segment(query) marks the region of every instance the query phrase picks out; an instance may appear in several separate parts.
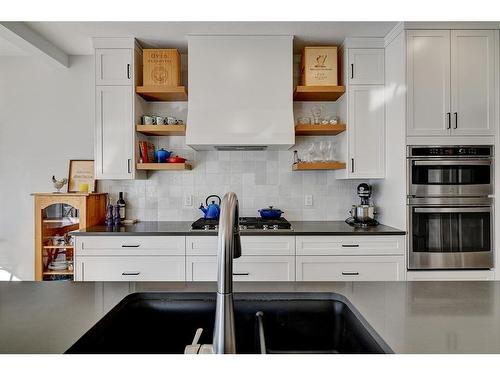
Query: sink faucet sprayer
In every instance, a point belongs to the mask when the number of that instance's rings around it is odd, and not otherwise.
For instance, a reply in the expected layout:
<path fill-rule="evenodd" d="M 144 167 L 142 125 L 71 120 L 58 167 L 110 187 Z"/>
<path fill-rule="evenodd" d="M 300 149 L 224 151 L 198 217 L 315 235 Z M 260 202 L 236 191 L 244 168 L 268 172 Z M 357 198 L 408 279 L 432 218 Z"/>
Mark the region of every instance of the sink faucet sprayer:
<path fill-rule="evenodd" d="M 201 335 L 201 329 L 198 329 L 192 344 L 186 347 L 185 353 L 190 353 L 194 354 L 201 353 L 232 354 L 236 353 L 234 321 L 233 288 L 233 259 L 241 257 L 241 244 L 239 232 L 239 217 L 238 200 L 235 193 L 229 192 L 222 199 L 218 233 L 218 253 L 217 257 L 218 273 L 216 311 L 213 341 L 213 345 L 199 345 L 198 340 Z"/>

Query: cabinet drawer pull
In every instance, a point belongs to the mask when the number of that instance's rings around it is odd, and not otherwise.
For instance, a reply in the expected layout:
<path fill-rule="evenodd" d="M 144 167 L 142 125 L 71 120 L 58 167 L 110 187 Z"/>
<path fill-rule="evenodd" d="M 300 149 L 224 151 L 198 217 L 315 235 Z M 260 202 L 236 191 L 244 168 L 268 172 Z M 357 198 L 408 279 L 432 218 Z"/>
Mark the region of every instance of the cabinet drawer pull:
<path fill-rule="evenodd" d="M 359 244 L 342 244 L 341 246 L 345 248 L 355 248 L 359 247 Z"/>
<path fill-rule="evenodd" d="M 122 272 L 122 275 L 125 276 L 137 276 L 141 273 L 139 272 Z"/>
<path fill-rule="evenodd" d="M 251 274 L 248 272 L 243 272 L 241 273 L 233 272 L 233 276 L 248 276 Z"/>
<path fill-rule="evenodd" d="M 359 275 L 359 272 L 342 272 L 342 275 L 345 276 L 355 276 Z"/>
<path fill-rule="evenodd" d="M 134 245 L 128 245 L 122 244 L 121 247 L 124 248 L 136 248 L 140 247 L 140 244 Z"/>

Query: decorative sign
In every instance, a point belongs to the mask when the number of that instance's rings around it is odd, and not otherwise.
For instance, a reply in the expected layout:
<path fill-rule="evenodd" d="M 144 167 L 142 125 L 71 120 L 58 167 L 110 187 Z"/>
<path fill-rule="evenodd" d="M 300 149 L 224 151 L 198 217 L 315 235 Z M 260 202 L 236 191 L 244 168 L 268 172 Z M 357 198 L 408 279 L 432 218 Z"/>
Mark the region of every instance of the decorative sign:
<path fill-rule="evenodd" d="M 96 188 L 96 184 L 94 172 L 94 160 L 70 160 L 69 168 L 68 187 L 68 193 L 83 192 L 95 192 Z"/>
<path fill-rule="evenodd" d="M 307 86 L 328 85 L 338 85 L 337 46 L 315 46 L 313 47 L 305 47 L 302 57 L 302 83 Z"/>

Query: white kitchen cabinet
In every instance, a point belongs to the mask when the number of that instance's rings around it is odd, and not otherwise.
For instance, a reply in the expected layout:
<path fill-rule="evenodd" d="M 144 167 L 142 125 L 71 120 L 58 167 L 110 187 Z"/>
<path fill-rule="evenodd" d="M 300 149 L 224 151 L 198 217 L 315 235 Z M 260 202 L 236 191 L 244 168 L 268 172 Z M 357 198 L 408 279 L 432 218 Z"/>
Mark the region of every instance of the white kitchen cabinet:
<path fill-rule="evenodd" d="M 296 236 L 296 255 L 329 256 L 347 256 L 366 255 L 370 256 L 377 255 L 405 255 L 405 236 L 401 235 L 372 235 L 368 236 Z"/>
<path fill-rule="evenodd" d="M 346 94 L 338 100 L 338 112 L 340 120 L 346 123 L 347 127 L 346 132 L 337 135 L 337 158 L 346 163 L 346 168 L 335 172 L 337 179 L 344 179 L 385 178 L 385 53 L 378 38 L 371 40 L 350 38 L 339 52 L 342 82 L 346 85 Z"/>
<path fill-rule="evenodd" d="M 117 235 L 106 236 L 102 235 L 100 236 L 77 236 L 75 246 L 78 256 L 153 256 L 157 255 L 162 256 L 185 256 L 185 236 L 125 236 Z"/>
<path fill-rule="evenodd" d="M 233 261 L 234 281 L 295 281 L 295 236 L 267 236 L 241 236 L 242 256 Z M 188 281 L 215 281 L 217 277 L 217 236 L 186 236 L 186 243 L 186 276 Z"/>
<path fill-rule="evenodd" d="M 75 247 L 75 281 L 185 281 L 186 264 L 185 251 L 185 236 L 104 236 L 76 236 Z"/>
<path fill-rule="evenodd" d="M 134 128 L 129 124 L 133 123 L 133 114 L 134 92 L 132 86 L 96 86 L 96 117 L 95 122 L 96 126 L 95 135 L 95 166 L 97 179 L 130 179 L 134 177 L 135 166 L 134 165 L 134 151 L 135 147 L 134 134 Z"/>
<path fill-rule="evenodd" d="M 142 114 L 141 101 L 135 93 L 135 87 L 142 81 L 142 49 L 133 38 L 94 38 L 95 56 L 95 130 L 94 147 L 95 175 L 97 179 L 140 179 L 148 177 L 145 171 L 136 171 L 136 165 L 138 158 L 138 138 L 143 136 L 137 134 L 135 130 L 136 124 Z"/>
<path fill-rule="evenodd" d="M 95 85 L 132 85 L 133 59 L 133 50 L 129 48 L 99 48 L 95 50 Z"/>
<path fill-rule="evenodd" d="M 295 281 L 295 256 L 242 256 L 234 260 L 233 267 L 233 281 Z M 217 281 L 217 256 L 187 256 L 186 261 L 186 273 L 187 281 Z"/>
<path fill-rule="evenodd" d="M 447 271 L 408 271 L 406 276 L 408 281 L 458 281 L 462 280 L 473 281 L 487 281 L 495 279 L 494 275 L 494 271 L 486 270 L 451 270 Z"/>
<path fill-rule="evenodd" d="M 408 86 L 407 99 L 407 136 L 434 136 L 449 135 L 450 120 L 450 30 L 408 30 L 407 35 L 407 82 Z"/>
<path fill-rule="evenodd" d="M 385 174 L 385 116 L 384 85 L 354 85 L 349 87 L 348 92 L 348 153 L 347 178 L 383 178 Z"/>
<path fill-rule="evenodd" d="M 405 267 L 404 256 L 297 256 L 296 260 L 297 270 L 296 275 L 297 281 L 395 281 L 404 280 L 405 276 Z"/>
<path fill-rule="evenodd" d="M 495 58 L 498 54 L 498 31 L 490 30 L 452 30 L 451 35 L 451 97 L 452 135 L 493 135 L 495 120 L 495 93 L 496 75 Z"/>
<path fill-rule="evenodd" d="M 473 136 L 494 135 L 498 73 L 496 66 L 498 57 L 498 30 L 408 30 L 407 35 L 407 136 Z"/>
<path fill-rule="evenodd" d="M 88 256 L 82 257 L 76 256 L 75 281 L 185 281 L 185 256 Z"/>
<path fill-rule="evenodd" d="M 384 85 L 384 49 L 380 48 L 349 48 L 348 50 L 349 84 L 362 84 L 364 85 L 373 84 Z"/>
<path fill-rule="evenodd" d="M 405 236 L 399 235 L 382 235 L 380 236 L 297 236 L 296 241 L 296 273 L 297 281 L 396 281 L 405 279 Z"/>
<path fill-rule="evenodd" d="M 241 236 L 242 254 L 244 256 L 292 255 L 295 255 L 295 236 L 278 236 L 264 235 L 266 236 Z M 201 256 L 208 255 L 217 256 L 217 236 L 186 236 L 186 254 L 189 255 Z"/>

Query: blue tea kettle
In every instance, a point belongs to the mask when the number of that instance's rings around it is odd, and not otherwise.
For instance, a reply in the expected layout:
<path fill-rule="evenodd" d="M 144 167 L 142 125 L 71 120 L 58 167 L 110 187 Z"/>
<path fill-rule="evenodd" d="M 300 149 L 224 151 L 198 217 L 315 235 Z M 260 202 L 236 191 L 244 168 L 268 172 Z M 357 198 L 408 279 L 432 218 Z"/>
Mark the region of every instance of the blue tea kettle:
<path fill-rule="evenodd" d="M 199 209 L 203 211 L 205 220 L 206 219 L 219 219 L 220 213 L 220 209 L 221 199 L 219 196 L 215 195 L 211 195 L 206 198 L 206 208 L 205 208 L 202 203 L 199 208 Z M 217 198 L 219 202 L 217 205 L 214 200 L 213 199 L 209 205 L 209 199 L 214 197 Z"/>

